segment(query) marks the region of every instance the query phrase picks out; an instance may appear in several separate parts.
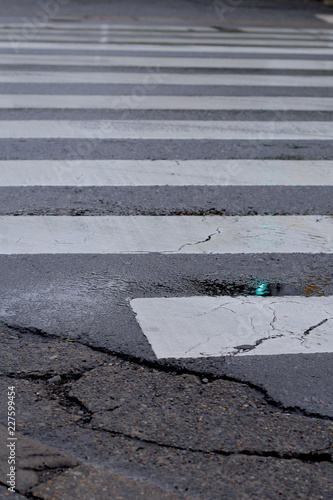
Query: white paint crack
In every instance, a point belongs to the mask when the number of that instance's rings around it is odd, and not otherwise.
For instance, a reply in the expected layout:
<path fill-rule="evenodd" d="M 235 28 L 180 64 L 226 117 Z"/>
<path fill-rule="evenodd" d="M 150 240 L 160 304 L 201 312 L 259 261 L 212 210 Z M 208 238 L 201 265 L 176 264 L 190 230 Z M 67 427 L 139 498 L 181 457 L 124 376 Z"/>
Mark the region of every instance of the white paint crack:
<path fill-rule="evenodd" d="M 219 337 L 224 335 L 224 333 L 220 333 L 208 337 L 203 341 L 193 346 L 184 353 L 187 354 L 195 349 L 199 348 L 198 347 L 208 343 L 212 338 L 214 338 Z M 205 352 L 200 352 L 200 356 L 201 355 L 211 356 L 213 354 L 203 353 Z"/>
<path fill-rule="evenodd" d="M 272 312 L 273 314 L 273 318 L 271 322 L 270 321 L 270 325 L 273 331 L 275 330 L 274 322 L 275 323 L 277 319 L 276 313 L 274 308 L 272 308 L 269 304 L 268 307 Z M 271 305 L 273 304 L 272 302 Z"/>
<path fill-rule="evenodd" d="M 266 341 L 271 340 L 282 337 L 285 335 L 283 334 L 278 334 L 274 336 L 264 337 L 256 341 L 255 344 L 251 345 L 245 345 L 235 346 L 233 349 L 237 350 L 233 353 L 234 356 L 240 353 L 241 352 L 246 352 L 250 351 L 254 349 L 259 345 Z"/>
<path fill-rule="evenodd" d="M 225 307 L 227 305 L 233 302 L 226 302 L 208 311 L 207 311 L 193 315 L 187 316 L 184 317 L 187 318 L 192 318 L 199 317 L 203 316 L 208 315 L 222 308 L 224 308 L 235 314 L 236 314 L 236 312 L 229 308 Z"/>
<path fill-rule="evenodd" d="M 316 328 L 320 326 L 329 320 L 327 319 L 329 318 L 327 318 L 323 320 L 317 324 L 308 328 L 303 334 L 303 336 L 309 335 L 310 332 Z"/>
<path fill-rule="evenodd" d="M 327 322 L 329 318 L 325 318 L 325 319 L 321 321 L 315 325 L 311 326 L 306 330 L 305 330 L 300 339 L 302 345 L 304 346 L 306 342 L 307 339 L 305 337 L 311 333 L 311 331 L 312 331 L 322 325 Z"/>
<path fill-rule="evenodd" d="M 218 234 L 220 234 L 220 227 L 218 227 L 214 232 L 209 235 L 208 236 L 205 240 L 201 240 L 193 243 L 185 243 L 182 245 L 180 247 L 177 251 L 179 252 L 181 250 L 185 247 L 188 246 L 192 246 L 196 245 L 210 241 L 212 237 Z"/>
<path fill-rule="evenodd" d="M 246 344 L 233 347 L 234 350 L 233 355 L 235 356 L 240 353 L 243 352 L 247 352 L 253 350 L 258 346 L 264 342 L 270 340 L 271 340 L 285 336 L 285 334 L 281 333 L 272 336 L 270 335 L 261 338 L 257 340 L 254 344 Z M 269 323 L 273 331 L 275 330 L 274 322 L 275 323 L 277 319 L 275 309 L 271 307 L 272 304 L 267 307 L 272 311 L 273 315 L 273 319 Z M 251 316 L 250 321 L 254 332 L 255 330 L 255 326 L 253 320 Z"/>

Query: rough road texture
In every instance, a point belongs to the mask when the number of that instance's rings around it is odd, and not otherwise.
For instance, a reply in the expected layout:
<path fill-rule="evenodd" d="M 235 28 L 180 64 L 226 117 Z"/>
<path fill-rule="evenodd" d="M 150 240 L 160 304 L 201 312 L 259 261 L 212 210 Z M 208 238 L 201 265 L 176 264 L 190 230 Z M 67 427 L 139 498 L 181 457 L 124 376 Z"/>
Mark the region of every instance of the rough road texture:
<path fill-rule="evenodd" d="M 148 365 L 100 352 L 75 342 L 70 342 L 26 330 L 17 330 L 3 326 L 0 331 L 0 358 L 2 399 L 6 397 L 7 385 L 16 386 L 18 454 L 17 488 L 21 494 L 40 499 L 56 499 L 85 498 L 93 499 L 126 498 L 229 498 L 265 498 L 331 499 L 333 494 L 332 471 L 332 444 L 333 427 L 330 419 L 304 415 L 298 410 L 285 410 L 267 399 L 262 392 L 246 384 L 221 378 L 210 381 L 202 375 L 182 371 L 169 373 L 162 365 Z M 1 456 L 0 483 L 5 487 L 7 470 L 6 457 Z M 1 424 L 6 425 L 6 411 L 1 405 Z M 1 441 L 6 440 L 6 427 L 1 427 Z M 0 498 L 8 498 L 6 488 L 1 488 Z"/>

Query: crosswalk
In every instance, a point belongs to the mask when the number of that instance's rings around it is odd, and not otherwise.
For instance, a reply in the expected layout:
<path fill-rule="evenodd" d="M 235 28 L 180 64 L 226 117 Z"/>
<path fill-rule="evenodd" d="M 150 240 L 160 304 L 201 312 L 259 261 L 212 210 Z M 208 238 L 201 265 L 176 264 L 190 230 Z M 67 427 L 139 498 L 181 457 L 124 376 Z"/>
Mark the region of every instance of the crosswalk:
<path fill-rule="evenodd" d="M 333 309 L 332 288 L 329 276 L 332 267 L 333 105 L 333 30 L 245 29 L 230 31 L 205 26 L 121 25 L 51 22 L 36 32 L 25 32 L 20 24 L 0 24 L 0 262 L 2 273 L 0 319 L 87 343 L 113 351 L 145 358 L 213 358 L 333 352 L 332 335 Z M 286 291 L 286 296 L 272 296 L 272 290 Z"/>

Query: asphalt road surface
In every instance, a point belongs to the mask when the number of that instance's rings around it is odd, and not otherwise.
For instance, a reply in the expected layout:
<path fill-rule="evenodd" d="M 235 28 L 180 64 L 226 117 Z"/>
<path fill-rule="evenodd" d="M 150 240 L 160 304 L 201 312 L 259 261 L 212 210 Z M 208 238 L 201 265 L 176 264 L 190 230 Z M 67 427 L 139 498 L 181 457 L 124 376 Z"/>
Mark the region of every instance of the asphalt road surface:
<path fill-rule="evenodd" d="M 17 408 L 16 432 L 22 431 L 15 491 L 41 498 L 192 498 L 332 498 L 330 437 L 333 408 L 333 286 L 332 281 L 333 145 L 333 31 L 325 8 L 290 11 L 294 26 L 274 20 L 254 4 L 248 18 L 244 7 L 214 3 L 214 11 L 195 5 L 190 15 L 150 17 L 138 7 L 137 15 L 116 11 L 115 20 L 101 9 L 96 20 L 85 3 L 81 9 L 53 3 L 54 14 L 35 15 L 32 25 L 17 15 L 18 5 L 9 7 L 0 25 L 0 320 L 2 324 L 0 378 L 5 399 L 8 386 L 15 385 Z M 0 498 L 6 498 L 6 452 L 0 451 Z M 1 405 L 1 424 L 7 425 L 7 405 Z M 215 11 L 216 23 L 208 22 Z"/>

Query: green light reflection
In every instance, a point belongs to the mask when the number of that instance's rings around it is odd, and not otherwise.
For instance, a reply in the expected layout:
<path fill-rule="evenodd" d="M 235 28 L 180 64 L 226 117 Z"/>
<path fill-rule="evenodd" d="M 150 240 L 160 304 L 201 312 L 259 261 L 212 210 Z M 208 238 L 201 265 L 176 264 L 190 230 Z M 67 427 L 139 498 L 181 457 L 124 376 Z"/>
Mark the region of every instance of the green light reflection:
<path fill-rule="evenodd" d="M 260 296 L 268 295 L 269 293 L 269 285 L 264 283 L 262 283 L 257 287 L 255 291 L 255 295 Z"/>

